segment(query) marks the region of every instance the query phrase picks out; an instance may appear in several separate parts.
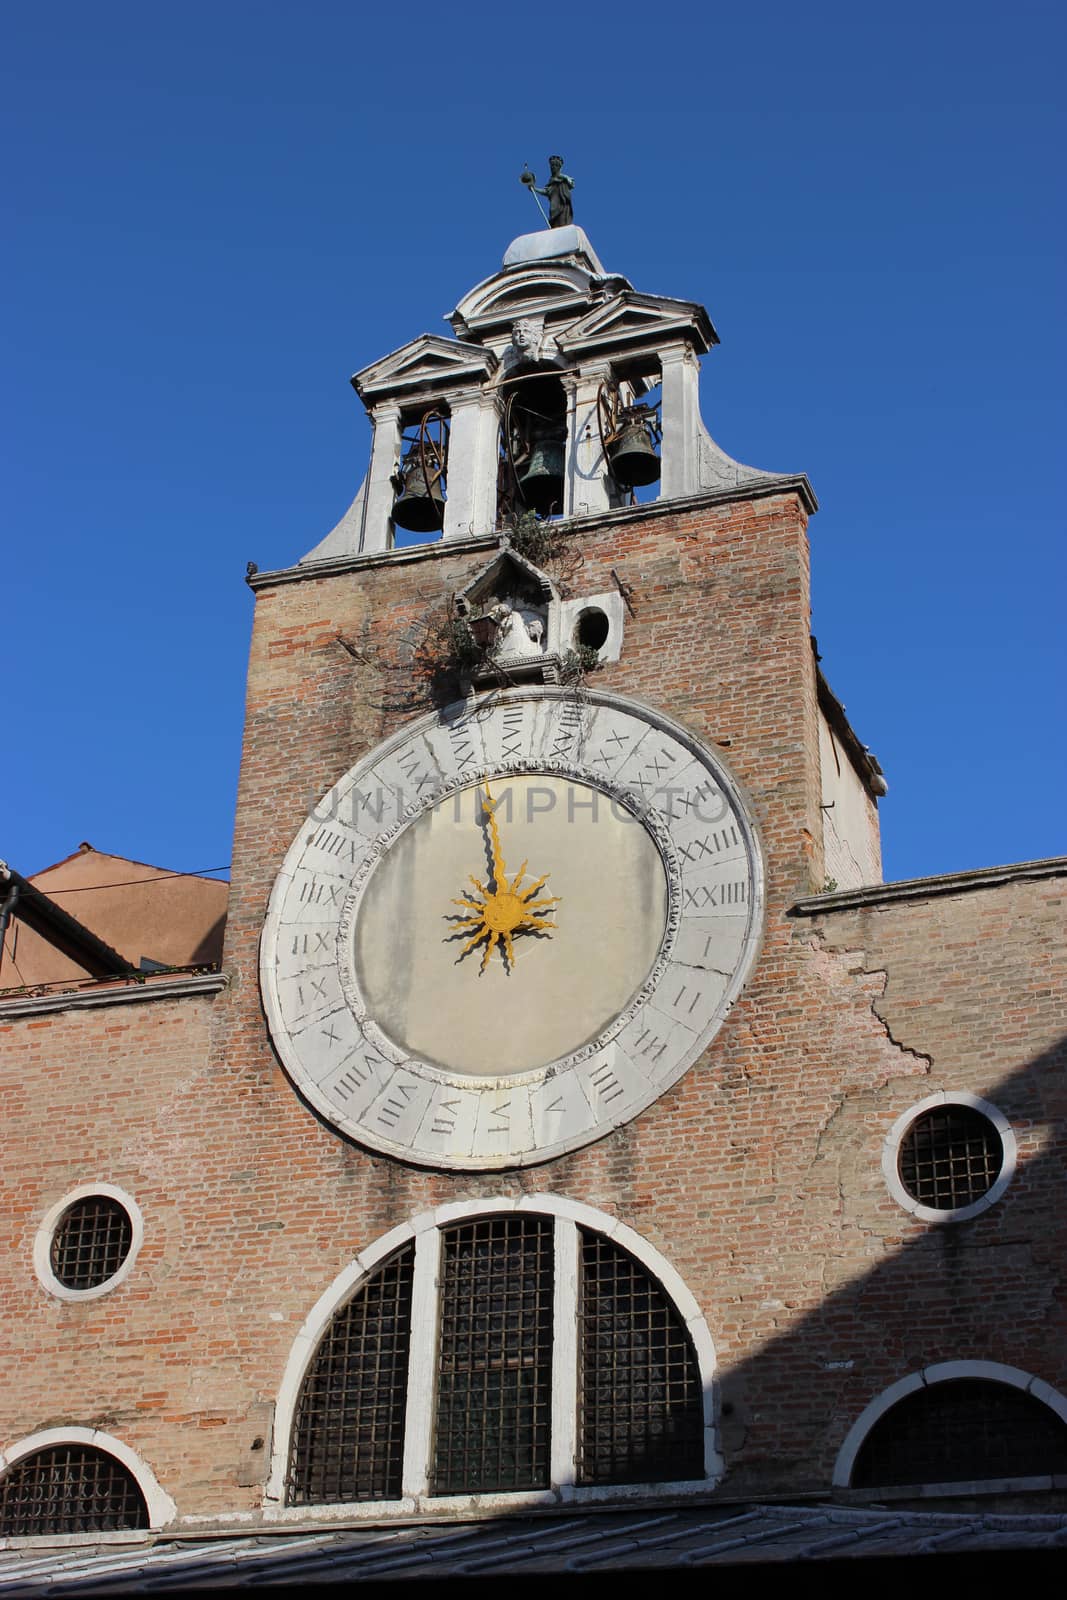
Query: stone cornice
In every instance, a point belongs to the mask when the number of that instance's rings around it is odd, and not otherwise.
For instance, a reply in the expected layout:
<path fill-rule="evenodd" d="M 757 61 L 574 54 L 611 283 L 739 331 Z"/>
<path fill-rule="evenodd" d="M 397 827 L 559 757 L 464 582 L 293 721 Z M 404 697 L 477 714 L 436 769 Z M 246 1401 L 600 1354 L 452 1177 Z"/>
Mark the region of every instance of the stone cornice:
<path fill-rule="evenodd" d="M 636 521 L 650 520 L 714 506 L 797 493 L 809 515 L 817 511 L 818 503 L 806 473 L 762 477 L 722 489 L 710 490 L 597 514 L 587 514 L 571 520 L 568 530 L 577 533 L 630 525 Z M 368 554 L 361 553 L 315 562 L 305 561 L 290 568 L 256 572 L 245 579 L 254 592 L 312 578 L 328 577 L 369 568 L 433 560 L 497 548 L 501 535 L 495 532 L 462 539 L 450 539 Z"/>
<path fill-rule="evenodd" d="M 787 914 L 793 917 L 809 917 L 837 911 L 876 909 L 902 901 L 919 900 L 989 888 L 1012 882 L 1067 876 L 1067 858 L 1063 856 L 1007 865 L 912 879 L 807 897 L 794 901 Z"/>
<path fill-rule="evenodd" d="M 158 978 L 121 987 L 107 986 L 57 992 L 44 995 L 20 995 L 9 998 L 0 997 L 0 1022 L 15 1017 L 46 1014 L 59 1011 L 88 1009 L 119 1004 L 133 1004 L 156 1000 L 170 1000 L 214 994 L 226 987 L 229 980 L 224 973 L 214 972 L 182 975 L 174 978 Z"/>

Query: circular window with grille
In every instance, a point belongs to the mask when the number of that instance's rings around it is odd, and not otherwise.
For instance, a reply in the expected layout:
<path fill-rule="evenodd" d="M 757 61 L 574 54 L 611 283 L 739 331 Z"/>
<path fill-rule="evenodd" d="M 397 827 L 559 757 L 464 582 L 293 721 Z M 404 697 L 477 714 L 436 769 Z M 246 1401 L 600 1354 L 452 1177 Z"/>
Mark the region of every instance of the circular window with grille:
<path fill-rule="evenodd" d="M 141 1212 L 131 1197 L 110 1184 L 87 1185 L 67 1195 L 44 1219 L 35 1241 L 34 1260 L 38 1278 L 47 1291 L 61 1299 L 82 1300 L 108 1292 L 125 1279 L 132 1267 L 143 1236 Z"/>
<path fill-rule="evenodd" d="M 897 1202 L 919 1219 L 932 1221 L 965 1220 L 990 1207 L 1004 1191 L 1014 1170 L 1016 1145 L 1009 1123 L 994 1106 L 971 1095 L 941 1093 L 928 1098 L 899 1117 L 886 1139 L 883 1154 L 883 1170 L 890 1190 Z"/>

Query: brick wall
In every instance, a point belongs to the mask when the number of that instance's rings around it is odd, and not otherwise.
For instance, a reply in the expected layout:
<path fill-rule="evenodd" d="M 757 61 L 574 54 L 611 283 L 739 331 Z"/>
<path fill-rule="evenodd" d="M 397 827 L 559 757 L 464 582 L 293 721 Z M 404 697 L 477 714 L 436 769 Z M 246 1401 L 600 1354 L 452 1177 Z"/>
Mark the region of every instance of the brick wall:
<path fill-rule="evenodd" d="M 583 537 L 579 595 L 612 587 L 611 568 L 633 589 L 622 658 L 596 680 L 662 708 L 717 747 L 750 796 L 769 868 L 766 939 L 749 986 L 705 1057 L 638 1120 L 583 1151 L 525 1172 L 457 1176 L 405 1166 L 343 1141 L 301 1103 L 270 1051 L 257 985 L 257 944 L 272 880 L 309 805 L 400 721 L 396 638 L 489 560 L 486 550 L 444 550 L 263 589 L 254 626 L 225 964 L 231 984 L 215 1001 L 189 1000 L 20 1020 L 5 1037 L 9 1195 L 2 1296 L 15 1377 L 0 1394 L 0 1440 L 5 1444 L 63 1417 L 106 1426 L 143 1453 L 184 1515 L 211 1516 L 259 1504 L 247 1452 L 277 1389 L 294 1336 L 318 1297 L 360 1248 L 422 1210 L 452 1200 L 551 1190 L 619 1216 L 649 1239 L 681 1273 L 704 1311 L 720 1358 L 729 1493 L 827 1488 L 835 1452 L 857 1413 L 882 1387 L 927 1361 L 974 1353 L 1024 1366 L 1055 1384 L 1067 1382 L 1053 1301 L 1060 1283 L 1051 1120 L 1064 988 L 1028 951 L 1051 949 L 1056 879 L 813 920 L 785 915 L 796 897 L 821 887 L 818 742 L 803 513 L 794 495 L 663 515 L 615 517 Z M 912 1222 L 887 1195 L 880 1168 L 881 1141 L 897 1114 L 932 1091 L 959 1083 L 1019 1117 L 1023 1170 L 1001 1204 L 973 1223 L 940 1232 Z M 145 1211 L 146 1241 L 134 1274 L 111 1295 L 75 1308 L 50 1300 L 33 1279 L 29 1253 L 39 1219 L 65 1187 L 96 1178 L 125 1186 Z"/>

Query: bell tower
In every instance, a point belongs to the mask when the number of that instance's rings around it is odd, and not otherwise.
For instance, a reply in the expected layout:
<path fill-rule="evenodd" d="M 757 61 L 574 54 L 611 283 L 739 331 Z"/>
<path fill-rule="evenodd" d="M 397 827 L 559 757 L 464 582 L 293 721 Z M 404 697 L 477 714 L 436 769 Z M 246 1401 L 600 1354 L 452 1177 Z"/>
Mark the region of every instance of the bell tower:
<path fill-rule="evenodd" d="M 260 992 L 273 1050 L 294 1085 L 326 1123 L 362 1148 L 431 1171 L 503 1173 L 582 1149 L 641 1116 L 700 1060 L 747 987 L 764 940 L 784 937 L 783 907 L 823 884 L 818 691 L 809 633 L 806 515 L 816 506 L 807 478 L 754 470 L 727 457 L 702 424 L 699 363 L 718 340 L 706 311 L 697 302 L 644 293 L 604 267 L 583 231 L 571 222 L 514 240 L 498 270 L 462 297 L 449 318 L 453 337 L 423 334 L 352 378 L 374 426 L 369 470 L 349 510 L 329 536 L 290 570 L 252 578 L 258 601 L 240 814 L 250 816 Z M 268 736 L 284 704 L 305 732 L 300 742 Z M 871 795 L 856 828 L 877 831 Z M 260 826 L 269 794 L 271 846 Z"/>
<path fill-rule="evenodd" d="M 422 334 L 352 379 L 374 427 L 367 474 L 338 526 L 293 566 L 248 574 L 255 604 L 222 970 L 108 971 L 67 991 L 2 998 L 9 1180 L 0 1293 L 20 1380 L 0 1388 L 0 1525 L 16 1537 L 95 1532 L 260 1537 L 347 1543 L 362 1577 L 385 1570 L 392 1521 L 399 1565 L 459 1548 L 461 1570 L 512 1570 L 506 1515 L 553 1514 L 519 1540 L 538 1568 L 591 1541 L 572 1513 L 616 1514 L 689 1563 L 687 1516 L 704 1551 L 715 1534 L 777 1502 L 818 1501 L 841 1492 L 906 1503 L 936 1492 L 1052 1490 L 1067 1448 L 1060 1221 L 1067 1213 L 1053 1128 L 1063 1097 L 1062 860 L 882 885 L 877 803 L 886 783 L 823 678 L 810 634 L 808 478 L 742 466 L 716 443 L 700 418 L 700 364 L 718 340 L 700 304 L 641 291 L 603 265 L 570 213 L 570 181 L 551 157 L 549 229 L 514 240 L 498 270 L 460 299 L 446 334 Z M 465 1541 L 412 1524 L 483 1520 L 488 1560 Z"/>
<path fill-rule="evenodd" d="M 573 224 L 519 237 L 509 246 L 500 269 L 465 295 L 449 318 L 454 337 L 425 334 L 355 374 L 351 381 L 371 418 L 373 437 L 369 469 L 348 511 L 329 536 L 303 559 L 307 563 L 381 553 L 419 537 L 450 541 L 489 536 L 523 513 L 579 520 L 637 504 L 679 502 L 709 492 L 767 492 L 787 485 L 799 488 L 812 510 L 815 504 L 807 480 L 760 471 L 732 460 L 715 442 L 700 419 L 699 362 L 719 341 L 706 310 L 695 302 L 638 292 L 624 276 L 606 271 L 583 230 Z"/>

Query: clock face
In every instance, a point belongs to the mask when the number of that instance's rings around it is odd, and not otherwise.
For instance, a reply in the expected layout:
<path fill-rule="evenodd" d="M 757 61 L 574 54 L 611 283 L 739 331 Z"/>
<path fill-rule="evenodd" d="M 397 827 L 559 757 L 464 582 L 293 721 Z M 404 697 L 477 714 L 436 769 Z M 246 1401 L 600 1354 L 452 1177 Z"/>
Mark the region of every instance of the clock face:
<path fill-rule="evenodd" d="M 762 869 L 755 835 L 735 787 L 714 756 L 669 719 L 614 695 L 531 687 L 460 703 L 402 730 L 339 781 L 303 824 L 273 889 L 261 947 L 261 984 L 273 1042 L 295 1085 L 326 1119 L 359 1142 L 403 1159 L 438 1167 L 490 1169 L 544 1160 L 587 1143 L 637 1115 L 696 1060 L 726 1016 L 755 959 L 762 919 Z"/>

